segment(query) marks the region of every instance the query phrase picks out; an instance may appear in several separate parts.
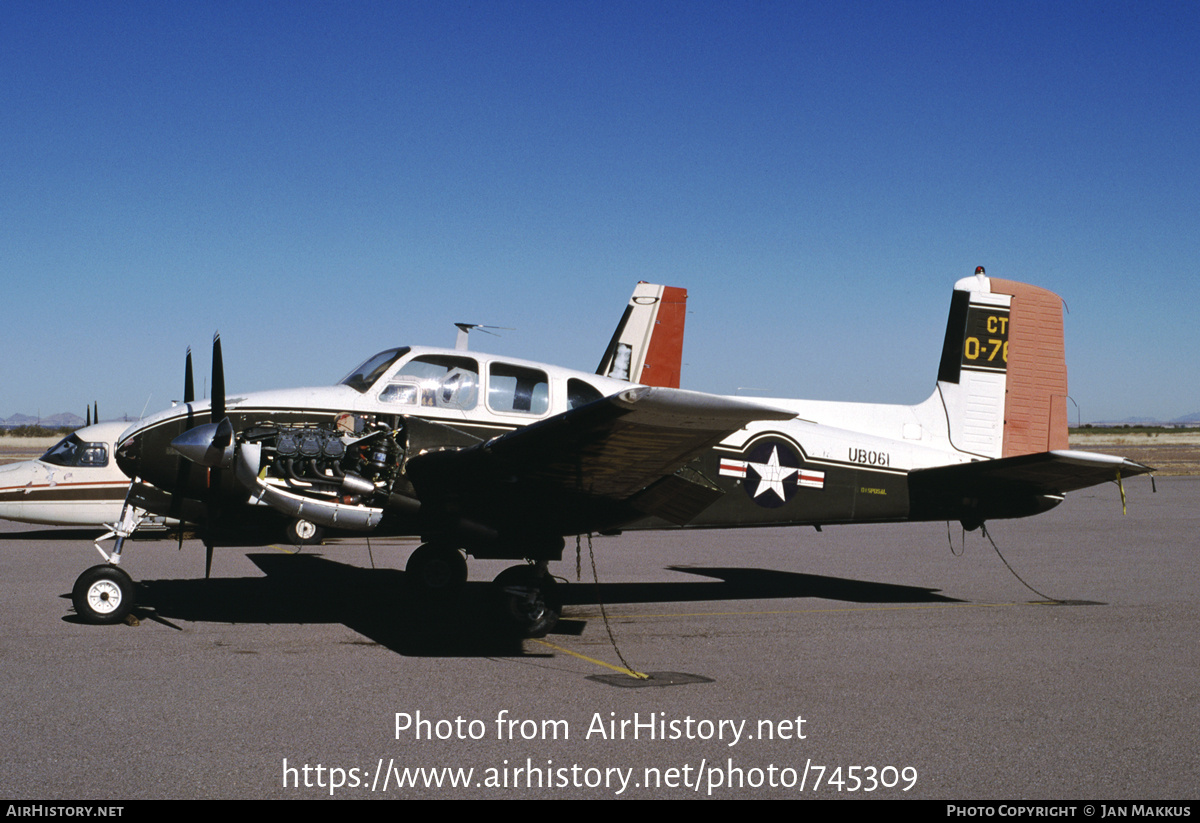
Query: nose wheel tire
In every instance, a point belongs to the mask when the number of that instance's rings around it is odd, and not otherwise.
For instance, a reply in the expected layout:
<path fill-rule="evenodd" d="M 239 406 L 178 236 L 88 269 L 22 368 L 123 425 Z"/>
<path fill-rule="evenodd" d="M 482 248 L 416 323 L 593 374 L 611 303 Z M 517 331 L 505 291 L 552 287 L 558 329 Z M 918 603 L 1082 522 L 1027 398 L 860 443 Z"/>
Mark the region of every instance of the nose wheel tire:
<path fill-rule="evenodd" d="M 561 613 L 561 602 L 553 577 L 534 566 L 514 566 L 502 572 L 494 580 L 501 614 L 510 627 L 525 637 L 534 638 L 543 637 L 555 627 Z"/>
<path fill-rule="evenodd" d="M 72 599 L 77 615 L 86 622 L 96 624 L 113 624 L 122 622 L 131 612 L 135 604 L 135 585 L 131 577 L 116 565 L 98 565 L 87 570 L 79 576 L 73 588 Z"/>

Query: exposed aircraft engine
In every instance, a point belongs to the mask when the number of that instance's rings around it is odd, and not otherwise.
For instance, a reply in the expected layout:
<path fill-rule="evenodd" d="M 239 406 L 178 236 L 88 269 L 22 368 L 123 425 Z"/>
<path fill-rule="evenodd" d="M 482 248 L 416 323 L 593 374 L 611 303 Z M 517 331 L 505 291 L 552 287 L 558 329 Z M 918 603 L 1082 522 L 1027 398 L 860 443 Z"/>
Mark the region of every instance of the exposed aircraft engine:
<path fill-rule="evenodd" d="M 289 426 L 278 424 L 256 426 L 240 434 L 237 462 L 238 479 L 262 502 L 286 514 L 326 526 L 364 530 L 376 528 L 385 508 L 415 512 L 419 505 L 409 494 L 408 482 L 403 479 L 404 431 L 360 418 L 343 416 L 337 424 Z"/>
<path fill-rule="evenodd" d="M 398 467 L 401 450 L 395 439 L 394 433 L 381 430 L 359 437 L 319 427 L 283 428 L 275 435 L 273 451 L 268 437 L 258 440 L 264 447 L 264 459 L 269 475 L 281 479 L 294 488 L 313 489 L 319 492 L 339 490 L 343 493 L 368 496 L 390 484 Z"/>

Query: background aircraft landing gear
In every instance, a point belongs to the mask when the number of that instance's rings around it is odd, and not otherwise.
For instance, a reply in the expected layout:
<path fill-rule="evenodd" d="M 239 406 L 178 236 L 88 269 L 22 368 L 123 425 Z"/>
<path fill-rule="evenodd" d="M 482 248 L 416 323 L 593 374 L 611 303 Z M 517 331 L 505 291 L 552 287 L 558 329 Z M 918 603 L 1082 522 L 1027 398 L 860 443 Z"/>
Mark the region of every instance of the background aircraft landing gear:
<path fill-rule="evenodd" d="M 466 582 L 468 574 L 466 559 L 461 551 L 447 544 L 433 543 L 426 543 L 417 548 L 408 559 L 405 571 L 406 577 L 419 591 L 429 594 L 450 594 L 461 588 Z"/>
<path fill-rule="evenodd" d="M 122 622 L 132 610 L 135 602 L 135 584 L 128 574 L 115 565 L 106 564 L 91 567 L 80 575 L 73 587 L 72 599 L 77 615 L 86 622 L 96 624 L 113 624 Z"/>
<path fill-rule="evenodd" d="M 286 538 L 289 543 L 296 546 L 321 544 L 324 534 L 324 528 L 310 521 L 302 519 L 294 519 L 288 521 L 285 527 Z"/>
<path fill-rule="evenodd" d="M 499 601 L 500 612 L 511 627 L 527 638 L 544 637 L 555 625 L 561 613 L 561 603 L 554 578 L 547 572 L 545 561 L 534 565 L 514 566 L 500 573 L 494 581 Z"/>

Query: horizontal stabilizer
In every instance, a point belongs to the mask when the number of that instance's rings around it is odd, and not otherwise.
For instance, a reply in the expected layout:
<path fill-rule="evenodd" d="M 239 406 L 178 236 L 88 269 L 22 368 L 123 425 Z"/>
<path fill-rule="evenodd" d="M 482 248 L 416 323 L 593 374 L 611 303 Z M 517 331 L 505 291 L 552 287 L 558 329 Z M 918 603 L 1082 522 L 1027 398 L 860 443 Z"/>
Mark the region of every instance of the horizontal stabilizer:
<path fill-rule="evenodd" d="M 983 495 L 1008 492 L 1026 495 L 1058 495 L 1107 482 L 1151 472 L 1152 468 L 1120 457 L 1081 451 L 1057 450 L 1005 458 L 917 470 L 910 473 L 910 488 L 915 491 L 952 492 L 957 495 L 976 497 Z"/>

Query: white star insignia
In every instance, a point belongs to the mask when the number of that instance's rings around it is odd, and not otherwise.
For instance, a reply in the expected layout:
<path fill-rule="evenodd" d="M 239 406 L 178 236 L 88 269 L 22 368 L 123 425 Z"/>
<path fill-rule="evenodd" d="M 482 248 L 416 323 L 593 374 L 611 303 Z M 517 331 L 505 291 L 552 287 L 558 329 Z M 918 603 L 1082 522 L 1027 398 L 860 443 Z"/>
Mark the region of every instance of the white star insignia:
<path fill-rule="evenodd" d="M 748 462 L 748 466 L 753 468 L 760 478 L 759 485 L 753 496 L 756 498 L 769 490 L 775 492 L 782 501 L 786 501 L 783 485 L 783 481 L 797 472 L 798 468 L 781 466 L 779 460 L 777 447 L 773 447 L 771 455 L 767 463 L 760 463 Z"/>

